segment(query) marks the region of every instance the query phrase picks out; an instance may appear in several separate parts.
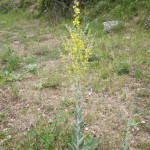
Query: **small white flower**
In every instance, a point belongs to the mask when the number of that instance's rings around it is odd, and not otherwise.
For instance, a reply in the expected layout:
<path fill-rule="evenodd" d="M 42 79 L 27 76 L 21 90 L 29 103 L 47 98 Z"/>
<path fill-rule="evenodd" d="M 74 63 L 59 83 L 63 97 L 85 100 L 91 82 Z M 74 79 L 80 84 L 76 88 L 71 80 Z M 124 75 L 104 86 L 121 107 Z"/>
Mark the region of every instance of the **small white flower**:
<path fill-rule="evenodd" d="M 47 115 L 43 114 L 41 115 L 44 117 Z"/>
<path fill-rule="evenodd" d="M 90 97 L 93 91 L 93 89 L 91 87 L 89 90 L 89 94 L 88 92 L 89 95 Z"/>
<path fill-rule="evenodd" d="M 7 138 L 10 139 L 11 137 L 11 135 L 8 135 Z"/>
<path fill-rule="evenodd" d="M 2 132 L 7 132 L 8 130 L 8 128 L 6 128 L 2 130 L 4 131 Z"/>
<path fill-rule="evenodd" d="M 143 124 L 147 123 L 143 120 L 143 121 L 140 122 Z"/>
<path fill-rule="evenodd" d="M 87 126 L 85 129 L 85 131 L 88 131 L 89 130 Z"/>

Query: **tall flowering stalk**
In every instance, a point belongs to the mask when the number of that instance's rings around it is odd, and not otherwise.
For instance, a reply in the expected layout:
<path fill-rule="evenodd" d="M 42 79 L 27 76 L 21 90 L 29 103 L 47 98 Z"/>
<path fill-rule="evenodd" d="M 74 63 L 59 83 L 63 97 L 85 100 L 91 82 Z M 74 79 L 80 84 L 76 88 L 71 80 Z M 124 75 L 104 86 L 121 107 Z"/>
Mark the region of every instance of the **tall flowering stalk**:
<path fill-rule="evenodd" d="M 77 1 L 75 1 L 73 6 L 74 14 L 73 26 L 72 28 L 68 27 L 69 32 L 70 34 L 70 38 L 65 40 L 64 46 L 67 53 L 66 57 L 65 55 L 62 56 L 66 61 L 65 60 L 66 64 L 67 73 L 71 75 L 76 82 L 77 83 L 79 83 L 84 76 L 85 73 L 87 69 L 88 59 L 90 54 L 90 50 L 91 44 L 89 43 L 88 36 L 85 36 L 85 31 L 83 31 L 80 27 L 80 15 L 79 2 Z"/>
<path fill-rule="evenodd" d="M 65 61 L 67 73 L 70 75 L 75 83 L 76 95 L 76 101 L 74 109 L 75 115 L 75 121 L 72 134 L 72 141 L 69 145 L 69 149 L 72 150 L 94 150 L 98 144 L 99 140 L 96 138 L 92 139 L 86 143 L 85 144 L 85 139 L 83 134 L 84 128 L 82 113 L 81 100 L 82 100 L 80 83 L 84 76 L 87 70 L 88 59 L 90 55 L 91 51 L 91 45 L 89 41 L 89 36 L 85 34 L 86 28 L 84 32 L 80 26 L 80 16 L 79 1 L 75 0 L 73 8 L 74 12 L 73 27 L 68 27 L 69 33 L 69 39 L 65 39 L 64 46 L 66 53 L 67 54 L 62 56 L 62 57 Z"/>

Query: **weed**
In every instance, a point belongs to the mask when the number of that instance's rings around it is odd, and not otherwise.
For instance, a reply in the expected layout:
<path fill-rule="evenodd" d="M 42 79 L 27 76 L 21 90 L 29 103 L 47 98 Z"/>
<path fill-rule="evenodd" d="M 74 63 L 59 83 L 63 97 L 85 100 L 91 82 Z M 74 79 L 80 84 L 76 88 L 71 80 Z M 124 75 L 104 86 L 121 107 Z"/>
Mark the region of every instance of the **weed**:
<path fill-rule="evenodd" d="M 52 121 L 49 123 L 44 119 L 46 118 L 40 117 L 40 118 L 37 123 L 36 127 L 33 128 L 26 136 L 26 140 L 21 143 L 18 145 L 16 146 L 21 150 L 22 148 L 25 149 L 52 149 L 50 150 L 59 149 L 67 148 L 67 144 L 70 140 L 70 131 L 66 125 L 66 124 L 68 120 L 68 114 L 65 112 L 61 112 L 53 117 Z M 61 138 L 62 137 L 64 138 Z"/>
<path fill-rule="evenodd" d="M 11 86 L 11 91 L 13 98 L 17 99 L 18 97 L 19 99 L 19 89 L 14 85 Z"/>
<path fill-rule="evenodd" d="M 0 11 L 4 13 L 7 13 L 13 10 L 17 9 L 18 5 L 18 3 L 14 3 L 13 1 L 6 0 L 2 0 L 0 6 Z"/>
<path fill-rule="evenodd" d="M 69 106 L 73 106 L 75 103 L 75 101 L 73 100 L 67 99 L 65 98 L 62 103 L 62 106 L 64 106 L 68 108 Z"/>
<path fill-rule="evenodd" d="M 55 48 L 51 48 L 50 51 L 49 55 L 47 56 L 51 59 L 56 59 L 60 58 L 60 48 L 56 47 Z"/>
<path fill-rule="evenodd" d="M 146 98 L 146 97 L 149 98 L 150 96 L 150 94 L 148 90 L 147 89 L 143 89 L 141 90 L 136 93 L 137 97 Z"/>
<path fill-rule="evenodd" d="M 48 55 L 49 51 L 49 47 L 48 46 L 44 46 L 42 47 L 35 52 L 35 55 L 39 56 L 43 56 Z"/>
<path fill-rule="evenodd" d="M 5 114 L 0 112 L 0 122 L 2 122 L 5 118 Z"/>
<path fill-rule="evenodd" d="M 126 131 L 125 136 L 125 138 L 124 142 L 125 142 L 123 147 L 122 150 L 129 150 L 130 146 L 130 142 L 129 142 L 131 137 L 130 136 L 130 130 L 133 128 L 138 130 L 139 121 L 138 123 L 136 119 L 129 119 L 128 122 Z"/>
<path fill-rule="evenodd" d="M 120 62 L 117 66 L 117 71 L 118 75 L 128 74 L 130 70 L 130 64 L 124 61 Z"/>
<path fill-rule="evenodd" d="M 46 56 L 46 58 L 54 60 L 52 59 L 58 59 L 60 56 L 60 48 L 56 47 L 52 48 L 49 48 L 48 46 L 44 46 L 42 47 L 38 50 L 35 52 L 35 55 L 39 57 Z"/>
<path fill-rule="evenodd" d="M 32 5 L 34 3 L 30 0 L 20 0 L 20 7 L 22 8 L 26 8 Z"/>
<path fill-rule="evenodd" d="M 5 65 L 6 70 L 11 71 L 9 72 L 14 71 L 20 68 L 20 57 L 14 52 L 10 49 L 6 50 L 5 52 L 1 52 L 0 57 L 0 62 L 4 65 Z"/>
<path fill-rule="evenodd" d="M 13 82 L 13 78 L 10 76 L 9 75 L 9 74 L 3 71 L 0 71 L 0 87 L 2 87 L 8 84 L 9 83 Z"/>
<path fill-rule="evenodd" d="M 12 72 L 11 73 L 7 71 L 0 71 L 0 87 L 2 87 L 13 82 L 14 81 L 22 81 L 23 80 L 23 76 L 19 74 Z"/>
<path fill-rule="evenodd" d="M 104 80 L 101 79 L 101 77 L 97 77 L 99 78 L 95 80 L 93 84 L 93 89 L 97 92 L 102 91 L 107 92 L 110 88 L 112 86 L 112 82 L 109 78 Z"/>
<path fill-rule="evenodd" d="M 90 35 L 86 34 L 87 26 L 86 27 L 83 31 L 80 27 L 80 19 L 79 21 L 80 15 L 79 2 L 80 1 L 76 0 L 74 2 L 73 10 L 74 12 L 73 27 L 68 27 L 69 32 L 70 36 L 70 39 L 65 39 L 64 48 L 67 54 L 66 55 L 62 55 L 62 59 L 65 60 L 67 73 L 71 76 L 74 82 L 75 86 L 75 94 L 76 100 L 75 98 L 74 112 L 75 118 L 74 125 L 72 129 L 72 139 L 71 143 L 68 143 L 69 149 L 70 150 L 85 150 L 89 149 L 93 150 L 96 149 L 96 148 L 99 143 L 99 139 L 97 138 L 90 138 L 87 142 L 85 139 L 84 132 L 83 134 L 84 129 L 84 125 L 82 113 L 82 108 L 81 104 L 82 100 L 82 94 L 80 84 L 81 80 L 83 79 L 85 74 L 87 70 L 88 59 L 91 53 L 91 50 L 92 42 L 89 42 Z"/>
<path fill-rule="evenodd" d="M 51 74 L 42 85 L 44 89 L 45 88 L 57 88 L 61 83 L 61 79 L 60 75 L 56 74 Z"/>
<path fill-rule="evenodd" d="M 134 71 L 133 76 L 133 77 L 142 79 L 144 75 L 143 74 L 142 70 L 137 69 L 137 70 Z"/>
<path fill-rule="evenodd" d="M 30 57 L 26 57 L 25 60 L 24 60 L 26 64 L 33 64 L 37 61 L 37 57 L 35 56 L 28 56 Z"/>
<path fill-rule="evenodd" d="M 5 140 L 6 137 L 6 133 L 2 131 L 0 131 L 0 146 L 4 138 Z"/>
<path fill-rule="evenodd" d="M 10 71 L 12 71 L 17 70 L 20 66 L 20 59 L 17 55 L 14 55 L 10 56 L 6 63 L 6 69 Z"/>
<path fill-rule="evenodd" d="M 35 88 L 41 90 L 39 89 L 43 89 L 43 84 L 41 83 L 39 83 L 35 85 Z"/>
<path fill-rule="evenodd" d="M 27 65 L 24 67 L 26 71 L 32 73 L 33 74 L 37 74 L 38 68 L 37 70 L 37 65 L 35 64 L 30 64 L 28 65 Z"/>
<path fill-rule="evenodd" d="M 46 41 L 50 38 L 42 36 L 41 36 L 35 39 L 37 40 L 35 41 L 40 42 Z"/>
<path fill-rule="evenodd" d="M 91 113 L 87 115 L 85 119 L 85 121 L 88 125 L 92 125 L 97 119 L 97 117 L 96 113 Z"/>
<path fill-rule="evenodd" d="M 101 78 L 103 79 L 107 79 L 109 76 L 109 71 L 107 70 L 103 71 L 101 74 Z"/>
<path fill-rule="evenodd" d="M 47 77 L 43 83 L 39 83 L 35 85 L 35 88 L 39 89 L 48 88 L 58 88 L 56 87 L 60 86 L 61 82 L 61 77 L 58 73 L 54 73 L 52 74 L 51 74 Z"/>
<path fill-rule="evenodd" d="M 139 145 L 138 143 L 138 148 L 142 149 L 143 150 L 149 150 L 150 148 L 150 144 L 148 143 L 140 143 Z"/>
<path fill-rule="evenodd" d="M 6 73 L 6 75 L 10 76 L 13 80 L 14 81 L 22 81 L 23 80 L 23 76 L 21 74 L 13 72 L 9 73 L 8 71 L 4 72 Z"/>

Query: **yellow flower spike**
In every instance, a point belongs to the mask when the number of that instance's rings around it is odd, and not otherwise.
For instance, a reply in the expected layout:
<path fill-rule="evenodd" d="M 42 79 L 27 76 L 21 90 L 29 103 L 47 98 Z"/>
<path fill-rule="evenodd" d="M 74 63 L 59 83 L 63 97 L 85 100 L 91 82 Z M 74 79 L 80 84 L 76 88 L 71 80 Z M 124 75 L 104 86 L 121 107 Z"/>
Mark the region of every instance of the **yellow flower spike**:
<path fill-rule="evenodd" d="M 64 48 L 67 52 L 68 57 L 67 55 L 65 62 L 66 60 L 66 69 L 68 74 L 72 75 L 73 78 L 78 82 L 83 78 L 85 73 L 86 73 L 88 60 L 90 53 L 90 48 L 89 50 L 86 46 L 87 40 L 86 36 L 80 27 L 79 15 L 80 15 L 79 3 L 78 0 L 76 0 L 73 7 L 74 11 L 74 15 L 73 26 L 70 31 L 70 39 L 66 40 L 66 43 L 64 44 Z M 63 58 L 65 58 L 64 56 Z"/>

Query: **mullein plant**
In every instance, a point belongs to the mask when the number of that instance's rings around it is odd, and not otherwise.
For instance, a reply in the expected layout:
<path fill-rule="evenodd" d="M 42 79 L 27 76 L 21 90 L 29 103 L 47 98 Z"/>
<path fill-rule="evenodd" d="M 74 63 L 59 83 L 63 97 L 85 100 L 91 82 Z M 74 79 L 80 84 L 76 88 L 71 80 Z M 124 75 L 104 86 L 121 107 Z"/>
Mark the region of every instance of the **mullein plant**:
<path fill-rule="evenodd" d="M 90 141 L 85 140 L 84 134 L 84 124 L 82 114 L 82 108 L 81 103 L 82 99 L 81 88 L 81 80 L 83 79 L 86 72 L 87 71 L 88 59 L 90 55 L 92 46 L 91 42 L 89 42 L 89 37 L 87 33 L 87 28 L 84 29 L 86 30 L 82 30 L 80 24 L 80 16 L 79 1 L 75 0 L 73 8 L 74 12 L 74 16 L 73 25 L 72 27 L 67 27 L 69 32 L 69 38 L 66 38 L 63 44 L 66 52 L 66 55 L 62 55 L 62 59 L 64 60 L 66 67 L 67 72 L 72 78 L 75 84 L 76 102 L 74 108 L 75 120 L 72 133 L 72 141 L 69 145 L 69 150 L 94 150 L 97 146 L 99 143 L 99 139 L 97 138 L 93 138 L 89 140 Z"/>

